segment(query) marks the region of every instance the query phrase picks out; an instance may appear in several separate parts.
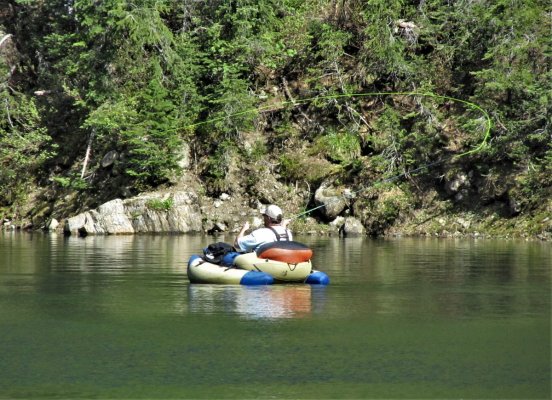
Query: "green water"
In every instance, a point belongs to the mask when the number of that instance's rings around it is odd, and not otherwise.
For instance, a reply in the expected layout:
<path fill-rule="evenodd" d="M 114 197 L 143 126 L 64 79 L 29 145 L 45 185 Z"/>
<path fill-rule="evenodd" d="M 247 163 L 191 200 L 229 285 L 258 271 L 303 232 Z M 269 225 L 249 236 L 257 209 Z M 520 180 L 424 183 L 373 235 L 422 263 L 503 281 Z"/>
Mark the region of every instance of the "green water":
<path fill-rule="evenodd" d="M 186 259 L 211 242 L 231 238 L 198 236 L 142 236 L 67 238 L 51 235 L 0 233 L 0 398 L 524 398 L 551 398 L 551 286 L 552 245 L 533 242 L 415 239 L 379 240 L 302 237 L 298 239 L 314 247 L 316 267 L 330 274 L 332 282 L 327 288 L 298 285 L 257 287 L 189 285 L 185 271 Z"/>

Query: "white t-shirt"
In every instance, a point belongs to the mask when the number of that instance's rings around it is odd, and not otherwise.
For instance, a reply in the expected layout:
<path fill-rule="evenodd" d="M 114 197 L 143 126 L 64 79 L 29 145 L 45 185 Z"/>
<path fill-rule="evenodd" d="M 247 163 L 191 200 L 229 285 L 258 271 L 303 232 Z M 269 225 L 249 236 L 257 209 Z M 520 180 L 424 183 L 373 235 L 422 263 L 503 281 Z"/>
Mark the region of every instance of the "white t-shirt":
<path fill-rule="evenodd" d="M 263 244 L 273 242 L 278 240 L 274 232 L 269 228 L 264 227 L 255 230 L 249 234 L 244 236 L 237 241 L 241 251 L 251 251 L 255 249 Z M 286 229 L 281 226 L 272 226 L 280 236 L 285 238 L 285 232 L 288 236 L 288 240 L 292 240 L 292 235 L 290 231 Z"/>

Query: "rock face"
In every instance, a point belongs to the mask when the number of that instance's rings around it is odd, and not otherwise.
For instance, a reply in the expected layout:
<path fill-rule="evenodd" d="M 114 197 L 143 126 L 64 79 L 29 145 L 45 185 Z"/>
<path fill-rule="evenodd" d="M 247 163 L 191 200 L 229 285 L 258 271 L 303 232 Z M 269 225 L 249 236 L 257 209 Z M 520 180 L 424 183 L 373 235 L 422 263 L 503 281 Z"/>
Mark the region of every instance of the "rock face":
<path fill-rule="evenodd" d="M 246 220 L 250 222 L 253 229 L 262 225 L 260 210 L 266 205 L 258 200 L 253 204 L 248 197 L 237 194 L 223 193 L 217 198 L 198 195 L 198 191 L 189 186 L 182 189 L 174 189 L 170 192 L 157 192 L 147 193 L 128 199 L 115 199 L 107 202 L 94 209 L 86 211 L 65 220 L 61 225 L 65 234 L 78 236 L 97 235 L 115 235 L 145 233 L 215 233 L 220 232 L 237 233 Z M 348 189 L 338 189 L 324 185 L 316 191 L 315 198 L 318 204 L 323 204 L 321 211 L 327 219 L 332 221 L 330 225 L 335 232 L 347 236 L 362 235 L 366 233 L 361 221 L 349 215 L 345 209 L 350 206 L 350 200 L 354 197 Z M 297 212 L 298 206 L 286 200 L 284 195 L 278 201 L 287 213 L 286 218 L 293 218 L 293 212 Z M 55 230 L 55 223 L 48 227 L 50 231 Z"/>
<path fill-rule="evenodd" d="M 202 231 L 202 219 L 197 194 L 190 192 L 176 192 L 168 194 L 148 194 L 126 200 L 116 199 L 103 204 L 96 209 L 79 214 L 65 221 L 64 230 L 65 234 L 85 236 L 99 234 L 167 233 L 177 233 L 198 232 Z"/>

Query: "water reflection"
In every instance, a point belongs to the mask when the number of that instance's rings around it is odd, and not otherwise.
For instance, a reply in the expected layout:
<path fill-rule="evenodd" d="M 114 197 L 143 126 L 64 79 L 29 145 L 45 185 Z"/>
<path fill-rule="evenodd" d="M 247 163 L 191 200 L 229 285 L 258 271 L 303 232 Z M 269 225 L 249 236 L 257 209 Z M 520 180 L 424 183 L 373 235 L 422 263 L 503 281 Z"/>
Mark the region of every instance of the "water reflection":
<path fill-rule="evenodd" d="M 300 285 L 281 285 L 257 288 L 199 285 L 190 285 L 186 277 L 186 260 L 213 240 L 230 241 L 229 237 L 212 238 L 200 235 L 154 236 L 93 236 L 84 238 L 14 233 L 0 234 L 0 294 L 36 294 L 37 308 L 51 311 L 52 305 L 61 309 L 63 304 L 73 312 L 80 310 L 103 313 L 155 311 L 154 315 L 168 312 L 236 315 L 251 319 L 288 319 L 309 317 L 319 312 L 338 318 L 347 318 L 362 315 L 397 315 L 453 318 L 550 314 L 551 248 L 550 243 L 453 239 L 420 239 L 372 240 L 364 238 L 302 237 L 297 239 L 313 247 L 315 267 L 329 274 L 333 283 L 326 289 Z"/>
<path fill-rule="evenodd" d="M 516 315 L 531 316 L 549 312 L 550 302 L 551 247 L 549 243 L 532 242 L 456 239 L 422 239 L 404 238 L 392 240 L 367 240 L 363 238 L 312 238 L 310 244 L 315 250 L 315 265 L 329 274 L 332 279 L 332 301 L 328 306 L 329 310 L 344 317 L 362 314 L 399 315 L 416 318 L 423 315 L 438 316 L 448 318 L 500 318 Z"/>
<path fill-rule="evenodd" d="M 83 272 L 101 271 L 107 273 L 120 273 L 131 270 L 164 270 L 169 269 L 175 272 L 181 272 L 189 256 L 203 244 L 202 237 L 197 235 L 162 236 L 144 235 L 130 235 L 126 236 L 92 236 L 84 238 L 73 237 L 51 238 L 48 257 L 52 270 L 73 269 Z"/>
<path fill-rule="evenodd" d="M 299 238 L 314 248 L 316 267 L 331 275 L 330 286 L 280 285 L 257 287 L 188 284 L 185 267 L 188 258 L 214 239 L 206 236 L 134 236 L 67 238 L 46 235 L 0 234 L 0 378 L 0 398 L 263 398 L 393 397 L 398 398 L 550 398 L 550 303 L 551 243 L 532 243 L 455 240 L 373 240 L 362 238 Z"/>
<path fill-rule="evenodd" d="M 265 319 L 269 320 L 276 319 L 303 318 L 322 311 L 325 303 L 326 288 L 322 287 L 313 288 L 309 285 L 277 285 L 256 287 L 216 285 L 192 285 L 188 286 L 188 309 L 190 313 L 213 314 L 237 314 L 248 319 Z"/>

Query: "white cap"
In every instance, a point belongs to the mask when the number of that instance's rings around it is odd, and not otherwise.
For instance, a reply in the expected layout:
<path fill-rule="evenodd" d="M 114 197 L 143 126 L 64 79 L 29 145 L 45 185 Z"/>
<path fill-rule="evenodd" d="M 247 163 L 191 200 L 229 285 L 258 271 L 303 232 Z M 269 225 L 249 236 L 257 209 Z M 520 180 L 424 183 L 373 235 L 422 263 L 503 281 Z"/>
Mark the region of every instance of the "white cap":
<path fill-rule="evenodd" d="M 274 220 L 276 220 L 283 215 L 281 208 L 275 205 L 268 205 L 261 213 L 261 214 L 266 215 L 270 218 Z"/>

